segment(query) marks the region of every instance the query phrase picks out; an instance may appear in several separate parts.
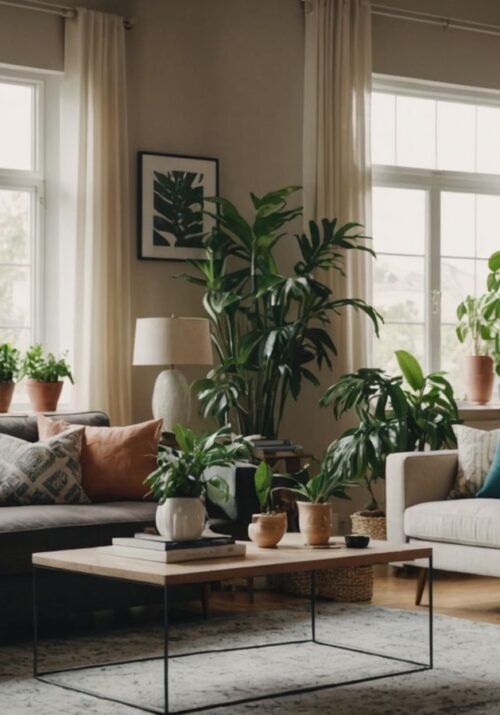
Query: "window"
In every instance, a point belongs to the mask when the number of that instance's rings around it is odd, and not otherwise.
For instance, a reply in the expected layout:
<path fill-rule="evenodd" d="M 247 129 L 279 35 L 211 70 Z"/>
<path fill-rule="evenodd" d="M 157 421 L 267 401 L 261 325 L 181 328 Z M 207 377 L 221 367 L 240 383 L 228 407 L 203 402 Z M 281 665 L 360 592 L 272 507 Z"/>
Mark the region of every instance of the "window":
<path fill-rule="evenodd" d="M 43 194 L 43 176 L 40 116 L 42 86 L 40 82 L 3 77 L 0 70 L 0 302 L 0 341 L 9 341 L 24 349 L 34 340 L 39 337 L 36 311 L 38 279 L 37 272 L 37 256 L 40 246 L 41 234 L 40 207 Z"/>
<path fill-rule="evenodd" d="M 373 340 L 373 364 L 391 371 L 395 368 L 394 351 L 400 348 L 410 350 L 431 370 L 447 370 L 458 398 L 464 398 L 463 373 L 463 356 L 467 351 L 455 337 L 456 307 L 467 294 L 478 295 L 486 290 L 487 259 L 500 245 L 500 93 L 470 90 L 444 85 L 427 85 L 412 81 L 375 78 L 372 102 L 372 148 L 374 167 L 373 212 L 373 246 L 378 255 L 373 274 L 373 302 L 385 318 L 380 340 Z"/>

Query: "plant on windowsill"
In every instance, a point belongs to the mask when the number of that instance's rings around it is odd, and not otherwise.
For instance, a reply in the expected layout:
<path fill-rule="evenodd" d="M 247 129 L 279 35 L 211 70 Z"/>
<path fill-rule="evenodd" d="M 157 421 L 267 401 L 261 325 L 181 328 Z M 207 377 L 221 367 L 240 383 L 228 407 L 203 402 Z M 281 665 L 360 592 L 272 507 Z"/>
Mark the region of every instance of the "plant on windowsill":
<path fill-rule="evenodd" d="M 19 375 L 20 379 L 26 378 L 27 391 L 34 412 L 55 412 L 63 387 L 63 378 L 68 378 L 73 385 L 74 382 L 70 367 L 65 354 L 57 358 L 53 353 L 44 354 L 44 350 L 42 344 L 35 344 L 28 349 L 21 363 Z"/>
<path fill-rule="evenodd" d="M 231 440 L 229 427 L 222 428 L 211 434 L 198 434 L 177 424 L 174 431 L 178 448 L 160 445 L 157 461 L 158 468 L 144 480 L 159 504 L 156 513 L 156 525 L 159 533 L 173 541 L 185 541 L 199 538 L 203 532 L 206 514 L 203 498 L 207 496 L 214 501 L 227 501 L 229 494 L 228 483 L 220 476 L 207 477 L 205 473 L 208 468 L 233 466 L 238 458 L 250 459 L 253 453 L 246 440 L 240 437 Z"/>
<path fill-rule="evenodd" d="M 299 528 L 306 545 L 327 545 L 332 532 L 332 498 L 349 499 L 347 489 L 355 485 L 355 480 L 345 471 L 339 471 L 328 449 L 316 475 L 305 482 L 293 476 L 287 478 L 294 482 L 294 487 L 286 487 L 301 499 L 297 501 L 299 516 Z M 301 472 L 307 471 L 306 466 Z"/>
<path fill-rule="evenodd" d="M 462 343 L 469 342 L 472 348 L 472 355 L 468 355 L 465 360 L 465 376 L 467 397 L 470 402 L 485 404 L 491 400 L 496 372 L 500 376 L 500 251 L 490 257 L 488 264 L 490 271 L 487 281 L 488 292 L 476 298 L 469 295 L 457 308 L 458 324 L 456 330 L 458 340 Z"/>
<path fill-rule="evenodd" d="M 5 413 L 9 411 L 15 387 L 15 380 L 19 372 L 20 364 L 20 354 L 18 350 L 9 343 L 2 343 L 0 346 L 0 413 Z"/>
<path fill-rule="evenodd" d="M 327 329 L 332 316 L 347 307 L 364 312 L 374 324 L 377 332 L 380 316 L 370 305 L 358 298 L 336 298 L 320 271 L 330 271 L 343 274 L 345 252 L 361 250 L 375 255 L 367 245 L 359 223 L 340 225 L 335 218 L 309 222 L 307 231 L 292 237 L 283 230 L 284 226 L 302 215 L 302 207 L 289 208 L 288 201 L 299 187 L 286 187 L 259 197 L 252 194 L 253 218 L 249 223 L 233 204 L 223 198 L 208 199 L 216 205 L 216 227 L 205 241 L 206 259 L 189 261 L 197 269 L 197 275 L 184 276 L 187 280 L 204 288 L 204 306 L 211 323 L 211 334 L 219 364 L 203 379 L 194 384 L 204 417 L 215 417 L 219 424 L 232 424 L 235 430 L 246 435 L 258 434 L 274 439 L 278 434 L 285 407 L 290 397 L 297 400 L 304 380 L 319 385 L 315 370 L 325 365 L 330 367 L 336 348 Z M 286 242 L 288 255 L 297 250 L 299 259 L 287 275 L 279 269 L 278 250 Z"/>
<path fill-rule="evenodd" d="M 273 473 L 271 467 L 265 462 L 261 462 L 256 471 L 254 476 L 256 492 L 261 510 L 261 513 L 252 515 L 252 520 L 248 528 L 248 533 L 249 537 L 257 546 L 266 548 L 275 547 L 283 537 L 287 530 L 287 513 L 276 509 L 273 486 Z"/>
<path fill-rule="evenodd" d="M 336 419 L 353 409 L 359 421 L 358 426 L 348 430 L 330 445 L 327 452 L 334 468 L 338 473 L 364 485 L 368 491 L 370 499 L 365 509 L 352 515 L 353 532 L 366 533 L 374 538 L 385 538 L 385 514 L 378 503 L 374 489 L 375 483 L 385 477 L 385 467 L 387 455 L 396 452 L 435 450 L 456 447 L 453 425 L 460 423 L 452 386 L 440 372 L 431 373 L 425 376 L 420 365 L 414 356 L 405 351 L 397 351 L 396 356 L 402 375 L 394 377 L 386 374 L 381 369 L 363 369 L 343 376 L 327 390 L 319 403 L 323 406 L 331 405 Z"/>

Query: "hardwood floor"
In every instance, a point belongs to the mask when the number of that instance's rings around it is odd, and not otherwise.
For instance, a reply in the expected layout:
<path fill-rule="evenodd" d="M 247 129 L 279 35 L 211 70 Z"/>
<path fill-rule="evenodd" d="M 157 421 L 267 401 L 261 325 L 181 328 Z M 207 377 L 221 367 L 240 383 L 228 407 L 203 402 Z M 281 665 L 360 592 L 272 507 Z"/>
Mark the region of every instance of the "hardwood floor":
<path fill-rule="evenodd" d="M 434 604 L 436 613 L 478 621 L 500 624 L 500 579 L 471 576 L 444 572 L 436 572 L 434 582 Z M 415 595 L 417 579 L 417 572 L 395 572 L 391 567 L 381 566 L 376 568 L 373 604 L 384 607 L 398 608 L 425 612 L 428 602 L 426 587 L 421 606 L 415 606 Z M 269 591 L 256 590 L 253 606 L 249 601 L 247 592 L 239 589 L 235 593 L 225 590 L 220 592 L 214 591 L 210 598 L 210 611 L 214 614 L 222 612 L 242 612 L 257 609 L 274 608 L 304 601 L 295 597 L 289 597 Z"/>

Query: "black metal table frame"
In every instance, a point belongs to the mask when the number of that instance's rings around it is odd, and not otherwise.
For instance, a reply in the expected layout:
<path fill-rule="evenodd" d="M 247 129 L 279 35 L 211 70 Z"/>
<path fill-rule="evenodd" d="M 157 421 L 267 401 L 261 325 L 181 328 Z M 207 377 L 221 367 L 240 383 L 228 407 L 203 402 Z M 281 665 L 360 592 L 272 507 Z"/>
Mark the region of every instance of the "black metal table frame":
<path fill-rule="evenodd" d="M 352 685 L 429 670 L 433 668 L 433 562 L 432 555 L 428 557 L 428 645 L 429 659 L 427 663 L 338 644 L 328 643 L 316 638 L 316 605 L 315 570 L 310 571 L 311 592 L 310 597 L 311 637 L 303 639 L 219 649 L 212 649 L 169 655 L 168 648 L 169 627 L 167 601 L 168 587 L 151 584 L 143 584 L 152 587 L 163 588 L 164 628 L 164 653 L 160 656 L 151 656 L 133 659 L 78 666 L 62 670 L 41 671 L 39 667 L 37 581 L 37 570 L 58 571 L 66 573 L 79 573 L 57 568 L 33 565 L 33 676 L 39 681 L 65 689 L 134 708 L 145 712 L 163 715 L 185 715 L 202 711 L 318 691 L 348 685 Z M 178 659 L 198 655 L 250 650 L 305 643 L 312 643 L 316 645 L 368 655 L 402 663 L 413 667 L 398 671 L 385 673 L 343 681 L 284 690 L 257 696 L 243 698 L 173 711 L 169 709 L 169 658 Z M 75 671 L 154 660 L 164 659 L 164 708 L 162 709 L 116 698 L 102 693 L 52 680 L 49 676 L 59 675 Z M 127 579 L 97 575 L 96 577 L 127 581 Z"/>

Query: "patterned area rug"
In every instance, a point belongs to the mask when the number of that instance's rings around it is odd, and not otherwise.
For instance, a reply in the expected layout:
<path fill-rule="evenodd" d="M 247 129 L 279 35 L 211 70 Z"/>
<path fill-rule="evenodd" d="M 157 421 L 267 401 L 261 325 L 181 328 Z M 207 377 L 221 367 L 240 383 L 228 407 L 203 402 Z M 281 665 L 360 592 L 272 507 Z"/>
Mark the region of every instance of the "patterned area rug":
<path fill-rule="evenodd" d="M 391 715 L 457 713 L 500 714 L 500 627 L 437 615 L 435 619 L 435 670 L 303 694 L 277 697 L 252 704 L 208 709 L 210 715 L 284 714 Z M 172 659 L 170 669 L 170 704 L 173 710 L 225 702 L 232 699 L 404 670 L 408 666 L 386 659 L 309 644 L 301 644 Z M 318 605 L 317 638 L 335 643 L 423 661 L 427 655 L 427 619 L 425 614 L 362 606 L 327 603 Z M 131 715 L 139 710 L 39 682 L 31 678 L 31 650 L 29 644 L 6 646 L 0 649 L 0 712 L 4 715 Z M 220 618 L 173 626 L 171 636 L 171 653 L 265 643 L 309 637 L 310 625 L 307 611 L 297 608 Z M 106 632 L 41 642 L 43 670 L 109 660 L 158 655 L 162 652 L 161 630 L 150 626 L 139 629 Z M 74 685 L 156 708 L 162 704 L 162 664 L 158 659 L 141 663 L 82 670 L 56 677 L 62 685 Z"/>

